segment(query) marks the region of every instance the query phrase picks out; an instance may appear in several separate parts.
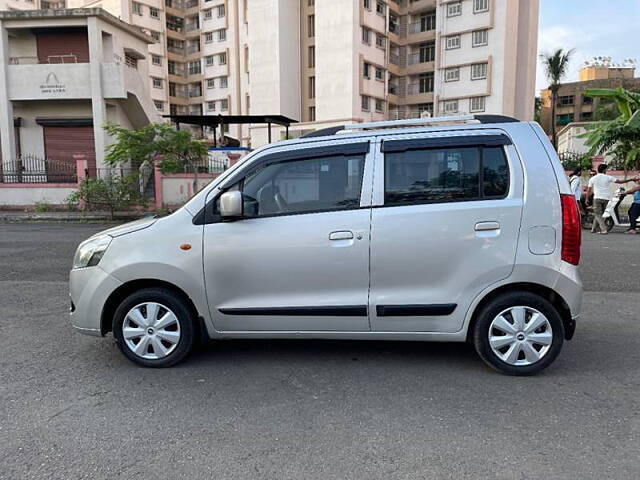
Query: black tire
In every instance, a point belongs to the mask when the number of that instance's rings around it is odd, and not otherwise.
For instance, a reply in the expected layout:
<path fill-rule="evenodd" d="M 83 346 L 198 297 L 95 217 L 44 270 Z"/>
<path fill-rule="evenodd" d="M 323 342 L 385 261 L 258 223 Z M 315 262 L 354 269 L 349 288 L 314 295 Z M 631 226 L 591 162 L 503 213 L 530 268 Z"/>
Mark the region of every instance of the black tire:
<path fill-rule="evenodd" d="M 484 362 L 493 368 L 504 374 L 525 376 L 538 374 L 554 361 L 561 351 L 565 337 L 564 326 L 558 311 L 548 300 L 531 292 L 515 291 L 502 294 L 490 300 L 479 312 L 472 334 L 472 338 L 475 349 Z M 548 351 L 537 362 L 527 365 L 512 365 L 502 360 L 493 350 L 489 342 L 489 329 L 492 322 L 500 313 L 511 307 L 516 306 L 531 307 L 546 316 L 552 331 L 552 340 Z"/>
<path fill-rule="evenodd" d="M 173 366 L 187 357 L 192 350 L 197 336 L 196 319 L 191 309 L 182 297 L 170 290 L 161 288 L 147 288 L 136 291 L 124 299 L 115 311 L 113 322 L 113 332 L 115 340 L 122 353 L 131 361 L 141 366 L 159 368 Z M 165 306 L 173 312 L 179 323 L 180 337 L 174 349 L 165 357 L 157 359 L 151 359 L 143 358 L 132 351 L 126 343 L 123 337 L 123 325 L 127 314 L 132 308 L 146 302 L 154 302 Z"/>
<path fill-rule="evenodd" d="M 609 232 L 613 229 L 614 225 L 614 221 L 613 220 L 611 217 L 608 217 L 604 219 L 605 221 L 606 231 Z"/>

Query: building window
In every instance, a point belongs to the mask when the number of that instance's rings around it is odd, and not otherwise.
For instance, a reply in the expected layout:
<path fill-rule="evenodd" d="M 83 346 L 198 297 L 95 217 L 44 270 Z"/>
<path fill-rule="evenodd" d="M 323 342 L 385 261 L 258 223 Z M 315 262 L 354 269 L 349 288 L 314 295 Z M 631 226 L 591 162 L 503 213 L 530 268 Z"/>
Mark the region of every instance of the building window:
<path fill-rule="evenodd" d="M 448 82 L 452 82 L 459 81 L 460 77 L 460 68 L 456 67 L 454 68 L 447 68 L 445 71 L 445 81 Z"/>
<path fill-rule="evenodd" d="M 132 1 L 132 11 L 133 13 L 141 16 L 142 14 L 143 16 L 142 8 L 142 4 L 134 1 L 133 3 Z"/>
<path fill-rule="evenodd" d="M 161 36 L 160 32 L 154 31 L 150 31 L 150 34 L 153 39 L 157 42 L 160 41 Z"/>
<path fill-rule="evenodd" d="M 482 30 L 477 30 L 472 32 L 472 46 L 474 47 L 487 45 L 488 43 L 488 32 L 487 28 Z"/>
<path fill-rule="evenodd" d="M 384 69 L 379 67 L 376 67 L 375 70 L 375 76 L 376 80 L 384 81 Z"/>
<path fill-rule="evenodd" d="M 315 0 L 308 0 L 307 3 L 308 7 L 314 7 L 315 5 Z"/>
<path fill-rule="evenodd" d="M 364 8 L 370 11 L 371 11 L 371 0 L 364 0 Z"/>
<path fill-rule="evenodd" d="M 461 39 L 460 35 L 454 35 L 446 37 L 446 49 L 448 50 L 460 48 L 461 40 Z"/>
<path fill-rule="evenodd" d="M 315 46 L 309 46 L 308 49 L 308 67 L 310 68 L 314 68 L 315 66 Z"/>
<path fill-rule="evenodd" d="M 217 17 L 219 18 L 223 18 L 225 15 L 226 14 L 225 9 L 225 5 L 223 4 L 216 6 L 217 10 Z"/>
<path fill-rule="evenodd" d="M 205 43 L 212 43 L 213 41 L 213 32 L 209 32 L 205 33 Z"/>
<path fill-rule="evenodd" d="M 427 103 L 423 104 L 419 104 L 417 108 L 419 117 L 420 116 L 421 118 L 425 112 L 429 114 L 429 116 L 433 116 L 433 103 Z"/>
<path fill-rule="evenodd" d="M 435 61 L 435 43 L 428 43 L 426 44 L 421 44 L 420 46 L 418 55 L 419 63 L 424 63 L 431 62 Z"/>
<path fill-rule="evenodd" d="M 576 98 L 572 95 L 568 96 L 559 96 L 557 103 L 558 108 L 559 107 L 563 107 L 574 106 L 575 102 L 574 98 Z"/>
<path fill-rule="evenodd" d="M 219 42 L 223 42 L 226 41 L 227 35 L 227 30 L 225 29 L 221 29 L 219 30 L 218 31 L 218 40 Z"/>
<path fill-rule="evenodd" d="M 134 57 L 130 55 L 125 53 L 125 65 L 131 68 L 136 69 L 137 69 L 137 64 L 138 60 Z"/>
<path fill-rule="evenodd" d="M 471 67 L 471 80 L 478 80 L 487 78 L 487 74 L 488 64 L 486 63 L 480 63 L 478 64 L 473 64 Z"/>
<path fill-rule="evenodd" d="M 308 88 L 309 86 L 309 98 L 311 99 L 315 98 L 315 76 L 310 76 L 308 81 L 309 83 Z"/>
<path fill-rule="evenodd" d="M 451 17 L 458 16 L 462 14 L 462 2 L 460 1 L 455 1 L 457 2 L 452 2 L 448 4 L 447 5 L 447 17 Z"/>
<path fill-rule="evenodd" d="M 226 52 L 225 52 L 218 54 L 219 60 L 219 65 L 226 65 L 227 63 L 227 57 Z"/>
<path fill-rule="evenodd" d="M 212 10 L 210 9 L 206 10 L 204 10 L 203 15 L 204 20 L 208 20 L 212 18 Z"/>
<path fill-rule="evenodd" d="M 365 62 L 363 66 L 363 77 L 368 78 L 370 78 L 370 69 L 371 65 Z"/>
<path fill-rule="evenodd" d="M 222 99 L 220 102 L 220 106 L 222 111 L 227 111 L 228 109 L 228 99 Z"/>
<path fill-rule="evenodd" d="M 208 56 L 204 58 L 206 59 L 205 60 L 206 66 L 214 66 L 214 56 Z"/>
<path fill-rule="evenodd" d="M 379 0 L 378 0 L 376 4 L 376 13 L 380 15 L 385 15 L 386 13 L 386 5 L 383 1 Z"/>
<path fill-rule="evenodd" d="M 458 100 L 449 100 L 444 102 L 443 108 L 445 113 L 457 113 L 458 111 Z"/>
<path fill-rule="evenodd" d="M 376 46 L 377 46 L 381 48 L 385 48 L 386 42 L 386 38 L 382 35 L 380 34 L 376 34 Z"/>
<path fill-rule="evenodd" d="M 366 96 L 367 95 L 362 95 L 361 98 L 361 107 L 363 111 L 369 111 L 370 109 L 370 97 Z"/>
<path fill-rule="evenodd" d="M 419 83 L 418 85 L 420 94 L 427 93 L 432 93 L 434 90 L 434 72 L 428 72 L 430 73 L 421 74 L 419 78 Z"/>
<path fill-rule="evenodd" d="M 191 75 L 200 74 L 201 72 L 201 62 L 198 60 L 194 61 L 190 61 L 188 64 L 188 73 Z"/>
<path fill-rule="evenodd" d="M 215 101 L 210 101 L 208 102 L 207 103 L 207 109 L 210 111 L 214 111 L 215 109 Z"/>
<path fill-rule="evenodd" d="M 474 0 L 473 9 L 473 13 L 478 13 L 485 12 L 489 10 L 489 0 Z"/>
<path fill-rule="evenodd" d="M 384 101 L 380 99 L 375 99 L 375 108 L 376 112 L 380 112 L 380 113 L 384 112 Z"/>
<path fill-rule="evenodd" d="M 308 110 L 309 114 L 308 115 L 308 121 L 312 122 L 316 120 L 316 107 L 314 106 L 310 106 Z"/>
<path fill-rule="evenodd" d="M 164 102 L 156 100 L 154 100 L 154 104 L 155 108 L 159 111 L 163 111 L 164 109 Z"/>
<path fill-rule="evenodd" d="M 226 76 L 221 76 L 223 77 L 219 77 L 219 84 L 220 88 L 224 88 L 222 89 L 228 88 L 228 77 Z"/>
<path fill-rule="evenodd" d="M 308 15 L 307 23 L 308 23 L 307 27 L 308 33 L 308 37 L 312 38 L 313 37 L 315 36 L 315 15 L 311 14 L 313 15 Z"/>
<path fill-rule="evenodd" d="M 485 97 L 472 97 L 470 100 L 470 112 L 481 112 L 485 111 Z"/>
<path fill-rule="evenodd" d="M 207 79 L 207 87 L 208 89 L 212 89 L 215 88 L 215 80 L 214 78 L 211 78 Z"/>
<path fill-rule="evenodd" d="M 362 27 L 362 42 L 366 44 L 370 44 L 371 42 L 371 30 L 365 27 Z"/>
<path fill-rule="evenodd" d="M 152 60 L 152 64 L 157 66 L 161 66 L 162 64 L 162 59 L 160 56 L 156 55 L 153 55 L 151 56 Z"/>
<path fill-rule="evenodd" d="M 162 89 L 163 87 L 163 81 L 161 78 L 153 77 L 152 78 L 153 88 Z"/>
<path fill-rule="evenodd" d="M 159 19 L 160 16 L 158 8 L 150 7 L 150 15 L 152 18 Z"/>

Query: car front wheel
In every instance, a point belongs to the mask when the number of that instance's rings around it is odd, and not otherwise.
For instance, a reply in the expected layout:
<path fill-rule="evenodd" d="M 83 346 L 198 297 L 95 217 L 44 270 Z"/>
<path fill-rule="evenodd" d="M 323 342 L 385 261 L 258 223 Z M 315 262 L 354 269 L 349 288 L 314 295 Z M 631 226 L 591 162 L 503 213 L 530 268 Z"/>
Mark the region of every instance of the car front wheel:
<path fill-rule="evenodd" d="M 477 352 L 486 363 L 502 373 L 513 375 L 533 375 L 539 373 L 553 362 L 560 352 L 564 341 L 564 328 L 561 318 L 554 306 L 544 298 L 533 293 L 521 291 L 503 294 L 489 301 L 479 313 L 473 333 L 473 341 Z"/>
<path fill-rule="evenodd" d="M 117 345 L 126 357 L 137 364 L 148 367 L 166 367 L 174 365 L 184 359 L 192 350 L 195 338 L 195 321 L 194 316 L 186 303 L 181 297 L 170 290 L 159 288 L 147 288 L 133 293 L 123 300 L 115 312 L 113 323 L 113 332 Z"/>

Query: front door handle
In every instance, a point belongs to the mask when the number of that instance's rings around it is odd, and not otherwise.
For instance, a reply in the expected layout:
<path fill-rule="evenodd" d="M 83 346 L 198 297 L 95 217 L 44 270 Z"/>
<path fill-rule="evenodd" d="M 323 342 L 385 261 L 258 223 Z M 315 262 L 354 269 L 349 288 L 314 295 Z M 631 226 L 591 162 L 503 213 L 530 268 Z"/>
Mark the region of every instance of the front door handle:
<path fill-rule="evenodd" d="M 331 232 L 329 235 L 329 240 L 349 240 L 354 238 L 354 236 L 353 232 L 349 231 L 334 231 L 336 232 Z"/>
<path fill-rule="evenodd" d="M 499 222 L 491 221 L 487 221 L 483 222 L 479 222 L 475 224 L 475 231 L 479 232 L 484 231 L 500 230 L 500 226 Z"/>

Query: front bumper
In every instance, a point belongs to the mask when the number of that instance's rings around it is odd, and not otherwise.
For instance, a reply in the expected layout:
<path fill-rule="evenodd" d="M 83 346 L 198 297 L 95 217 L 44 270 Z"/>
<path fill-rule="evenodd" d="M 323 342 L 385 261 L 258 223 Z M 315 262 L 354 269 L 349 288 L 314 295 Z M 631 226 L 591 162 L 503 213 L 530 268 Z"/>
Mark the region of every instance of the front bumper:
<path fill-rule="evenodd" d="M 84 268 L 71 270 L 69 278 L 70 299 L 72 307 L 70 313 L 71 325 L 79 332 L 90 335 L 101 336 L 101 317 L 104 305 L 113 291 L 120 286 L 121 282 L 97 266 Z"/>

